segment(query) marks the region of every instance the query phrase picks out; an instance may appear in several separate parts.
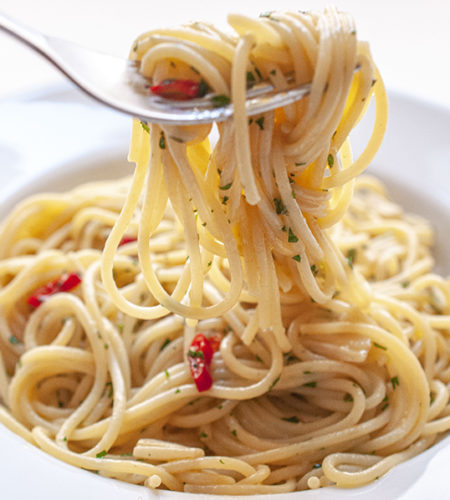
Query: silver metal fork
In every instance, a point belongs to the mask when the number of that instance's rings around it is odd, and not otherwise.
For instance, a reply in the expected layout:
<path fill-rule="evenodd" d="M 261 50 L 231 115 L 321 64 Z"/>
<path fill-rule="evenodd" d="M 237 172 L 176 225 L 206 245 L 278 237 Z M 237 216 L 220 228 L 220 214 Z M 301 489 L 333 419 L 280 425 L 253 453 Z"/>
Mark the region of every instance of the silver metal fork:
<path fill-rule="evenodd" d="M 176 101 L 152 95 L 149 89 L 151 82 L 140 74 L 136 62 L 124 59 L 83 47 L 69 41 L 46 35 L 20 24 L 0 12 L 0 29 L 21 41 L 47 59 L 82 91 L 104 105 L 147 122 L 186 125 L 223 121 L 233 115 L 233 103 L 218 107 L 213 105 L 212 94 L 186 101 Z M 247 91 L 246 109 L 249 116 L 260 114 L 275 108 L 288 105 L 306 96 L 310 91 L 310 83 L 277 92 L 270 83 L 260 82 Z"/>

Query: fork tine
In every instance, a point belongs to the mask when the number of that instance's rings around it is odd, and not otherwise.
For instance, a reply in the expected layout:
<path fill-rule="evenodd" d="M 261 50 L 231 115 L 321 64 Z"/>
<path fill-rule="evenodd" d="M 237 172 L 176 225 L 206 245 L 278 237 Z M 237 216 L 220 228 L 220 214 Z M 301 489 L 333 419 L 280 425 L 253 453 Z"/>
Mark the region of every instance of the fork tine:
<path fill-rule="evenodd" d="M 194 123 L 209 123 L 214 121 L 219 122 L 224 121 L 232 116 L 234 111 L 232 103 L 221 107 L 214 107 L 207 98 L 195 99 L 188 101 L 174 101 L 157 97 L 152 97 L 152 106 L 161 110 L 167 115 L 167 120 L 162 120 L 161 123 L 172 123 L 175 121 L 181 125 L 188 125 Z M 311 86 L 310 82 L 299 86 L 279 91 L 274 91 L 273 87 L 268 83 L 260 94 L 253 97 L 248 97 L 246 101 L 246 111 L 248 116 L 258 115 L 276 108 L 285 106 L 293 103 L 303 98 L 310 93 Z M 149 121 L 153 121 L 143 116 L 140 118 Z"/>

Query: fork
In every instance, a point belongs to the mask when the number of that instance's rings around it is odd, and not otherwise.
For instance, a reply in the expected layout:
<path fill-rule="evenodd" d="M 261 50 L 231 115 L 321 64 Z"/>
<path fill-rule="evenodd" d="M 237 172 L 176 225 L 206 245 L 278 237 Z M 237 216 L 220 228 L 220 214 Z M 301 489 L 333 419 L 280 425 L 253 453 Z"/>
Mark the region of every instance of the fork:
<path fill-rule="evenodd" d="M 25 26 L 10 18 L 0 12 L 0 29 L 16 38 L 37 52 L 51 63 L 83 92 L 102 104 L 143 121 L 167 124 L 188 125 L 224 121 L 233 115 L 233 107 L 232 103 L 216 108 L 211 100 L 212 94 L 187 101 L 176 101 L 152 95 L 149 89 L 151 82 L 138 72 L 138 63 L 86 48 L 70 41 L 47 35 Z M 276 91 L 270 83 L 264 81 L 255 85 L 247 91 L 246 110 L 248 116 L 260 114 L 273 109 L 291 104 L 310 93 L 311 83 Z"/>

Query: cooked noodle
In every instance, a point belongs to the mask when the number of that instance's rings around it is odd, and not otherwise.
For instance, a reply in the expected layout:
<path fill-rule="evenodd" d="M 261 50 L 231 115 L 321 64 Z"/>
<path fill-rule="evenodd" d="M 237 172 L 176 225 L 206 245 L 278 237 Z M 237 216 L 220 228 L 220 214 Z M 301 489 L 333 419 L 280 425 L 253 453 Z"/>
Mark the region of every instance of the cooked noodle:
<path fill-rule="evenodd" d="M 432 273 L 432 228 L 423 218 L 406 214 L 386 196 L 384 187 L 374 177 L 356 177 L 367 167 L 382 140 L 386 122 L 386 100 L 382 82 L 365 43 L 358 42 L 352 18 L 331 8 L 319 13 L 271 13 L 254 20 L 235 14 L 228 19 L 238 35 L 227 35 L 204 23 L 150 32 L 139 37 L 130 54 L 155 84 L 168 78 L 203 80 L 216 97 L 231 96 L 235 117 L 221 124 L 180 127 L 134 122 L 129 158 L 137 164 L 133 178 L 85 185 L 64 194 L 39 194 L 21 203 L 2 224 L 0 260 L 0 421 L 25 439 L 65 462 L 111 477 L 145 486 L 198 493 L 239 494 L 278 493 L 332 485 L 348 487 L 366 484 L 435 443 L 450 429 L 450 281 Z M 270 80 L 276 89 L 312 81 L 310 96 L 285 108 L 250 117 L 245 114 L 245 88 L 259 79 Z M 224 336 L 211 365 L 212 388 L 199 393 L 190 373 L 187 354 L 196 332 Z M 360 156 L 353 160 L 348 136 L 366 109 L 374 93 L 376 114 L 373 132 Z M 53 293 L 34 308 L 28 302 L 39 287 L 77 272 L 82 282 L 67 293 Z"/>

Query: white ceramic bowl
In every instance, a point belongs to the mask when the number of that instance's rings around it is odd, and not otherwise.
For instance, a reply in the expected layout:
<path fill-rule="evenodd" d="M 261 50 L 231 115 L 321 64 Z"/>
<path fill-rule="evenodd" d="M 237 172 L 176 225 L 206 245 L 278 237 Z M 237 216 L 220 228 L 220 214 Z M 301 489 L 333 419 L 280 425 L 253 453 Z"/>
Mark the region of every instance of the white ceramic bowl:
<path fill-rule="evenodd" d="M 133 168 L 125 161 L 131 120 L 99 107 L 68 88 L 64 87 L 21 97 L 0 104 L 0 190 L 0 217 L 4 217 L 16 202 L 35 192 L 66 190 L 82 182 L 129 175 Z M 393 198 L 409 210 L 427 217 L 436 229 L 436 256 L 438 272 L 448 275 L 450 271 L 450 238 L 448 233 L 450 217 L 450 170 L 448 166 L 450 143 L 447 136 L 450 129 L 450 111 L 394 94 L 390 99 L 390 120 L 386 139 L 370 171 L 386 180 Z M 10 500 L 32 499 L 37 500 L 100 500 L 131 500 L 189 498 L 194 495 L 166 492 L 154 492 L 145 488 L 103 478 L 59 461 L 30 445 L 0 425 L 0 497 Z M 293 499 L 304 500 L 352 499 L 377 500 L 381 498 L 410 500 L 426 498 L 434 494 L 438 498 L 449 498 L 448 465 L 450 461 L 450 437 L 419 456 L 398 466 L 377 481 L 365 487 L 352 490 L 339 490 L 335 488 L 272 496 L 281 500 Z M 369 125 L 370 117 L 354 138 L 355 149 L 359 150 Z M 195 495 L 199 498 L 211 498 L 206 495 Z"/>

